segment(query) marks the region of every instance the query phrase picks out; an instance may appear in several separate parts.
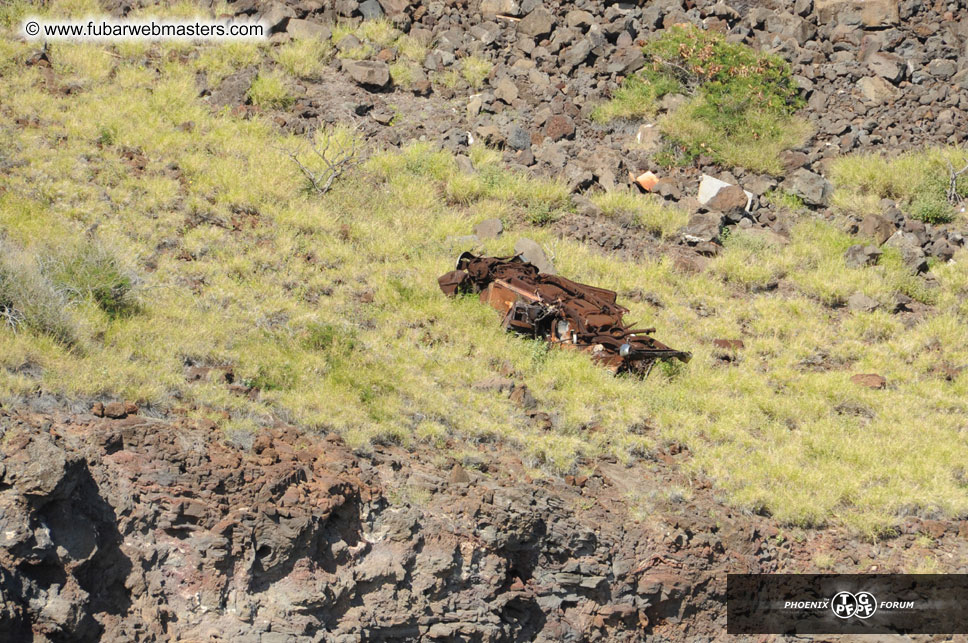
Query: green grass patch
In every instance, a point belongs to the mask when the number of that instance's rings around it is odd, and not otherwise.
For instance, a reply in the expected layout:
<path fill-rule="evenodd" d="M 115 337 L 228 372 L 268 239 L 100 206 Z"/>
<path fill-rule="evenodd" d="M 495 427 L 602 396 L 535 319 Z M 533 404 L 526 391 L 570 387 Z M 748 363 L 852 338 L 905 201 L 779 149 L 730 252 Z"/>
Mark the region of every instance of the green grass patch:
<path fill-rule="evenodd" d="M 898 201 L 903 209 L 917 218 L 929 223 L 945 223 L 954 220 L 957 214 L 955 206 L 948 199 L 952 169 L 955 173 L 968 165 L 968 150 L 961 146 L 951 147 L 937 147 L 907 152 L 894 156 L 873 153 L 845 156 L 836 160 L 831 167 L 831 178 L 836 187 L 833 199 L 834 206 L 843 211 L 861 215 L 881 212 L 880 200 L 885 198 Z M 955 179 L 955 197 L 963 201 L 968 197 L 968 171 Z"/>
<path fill-rule="evenodd" d="M 481 57 L 472 55 L 460 60 L 460 74 L 470 87 L 474 89 L 480 89 L 483 85 L 493 67 L 493 63 L 486 59 Z"/>
<path fill-rule="evenodd" d="M 806 210 L 805 202 L 801 197 L 781 188 L 777 188 L 769 191 L 764 196 L 766 202 L 777 208 L 798 212 Z"/>
<path fill-rule="evenodd" d="M 616 91 L 610 100 L 596 106 L 591 113 L 592 120 L 601 123 L 606 123 L 620 118 L 637 119 L 655 116 L 659 108 L 659 100 L 666 95 L 681 91 L 682 86 L 676 79 L 662 74 L 647 71 L 641 74 L 628 77 Z"/>
<path fill-rule="evenodd" d="M 334 48 L 328 41 L 317 39 L 294 39 L 284 44 L 274 52 L 273 57 L 288 73 L 297 78 L 306 79 L 315 79 L 319 77 L 327 62 L 332 56 Z"/>
<path fill-rule="evenodd" d="M 290 93 L 286 77 L 276 70 L 259 73 L 253 81 L 247 95 L 253 105 L 267 109 L 286 109 L 295 101 L 295 97 Z"/>
<path fill-rule="evenodd" d="M 644 228 L 656 235 L 665 238 L 671 238 L 688 222 L 689 214 L 684 210 L 666 205 L 653 195 L 643 195 L 631 189 L 617 190 L 595 193 L 590 197 L 594 204 L 601 209 L 604 215 L 634 226 Z"/>

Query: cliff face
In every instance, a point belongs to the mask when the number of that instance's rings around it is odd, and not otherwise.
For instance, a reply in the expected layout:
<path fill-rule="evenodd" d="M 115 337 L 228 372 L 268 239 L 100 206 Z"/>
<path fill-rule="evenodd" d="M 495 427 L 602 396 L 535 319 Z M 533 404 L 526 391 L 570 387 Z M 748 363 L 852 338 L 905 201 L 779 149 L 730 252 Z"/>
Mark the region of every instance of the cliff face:
<path fill-rule="evenodd" d="M 711 572 L 723 564 L 726 547 L 755 561 L 764 553 L 753 529 L 727 537 L 698 507 L 687 506 L 675 529 L 660 521 L 633 524 L 625 506 L 631 492 L 654 488 L 656 475 L 603 461 L 592 474 L 560 483 L 530 480 L 517 459 L 491 447 L 479 463 L 434 465 L 432 455 L 381 447 L 368 457 L 355 456 L 334 437 L 307 436 L 285 426 L 260 436 L 249 449 L 237 448 L 198 428 L 135 416 L 114 420 L 84 415 L 20 415 L 3 413 L 0 572 L 3 602 L 0 632 L 5 640 L 215 640 L 252 641 L 457 640 L 632 640 L 656 626 L 672 639 L 722 629 L 719 601 L 724 579 Z"/>

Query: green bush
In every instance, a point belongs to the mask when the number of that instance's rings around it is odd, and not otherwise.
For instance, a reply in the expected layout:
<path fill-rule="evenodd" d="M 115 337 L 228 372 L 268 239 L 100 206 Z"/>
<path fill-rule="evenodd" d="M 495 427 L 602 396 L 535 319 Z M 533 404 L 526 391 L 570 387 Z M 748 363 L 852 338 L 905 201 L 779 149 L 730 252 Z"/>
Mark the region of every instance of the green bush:
<path fill-rule="evenodd" d="M 700 93 L 704 98 L 700 114 L 726 131 L 735 128 L 750 110 L 764 110 L 790 115 L 803 104 L 789 65 L 780 57 L 759 52 L 743 44 L 727 42 L 721 34 L 692 27 L 675 26 L 667 30 L 658 38 L 647 43 L 642 50 L 650 62 L 644 72 L 644 77 L 667 93 Z"/>
<path fill-rule="evenodd" d="M 743 44 L 729 42 L 720 34 L 691 27 L 676 26 L 666 30 L 642 48 L 648 62 L 642 72 L 627 79 L 611 101 L 596 108 L 591 117 L 601 122 L 616 118 L 654 115 L 662 98 L 673 93 L 692 97 L 660 121 L 663 133 L 680 147 L 685 158 L 709 155 L 719 163 L 732 166 L 740 165 L 756 171 L 779 173 L 782 169 L 777 157 L 781 151 L 799 144 L 810 134 L 809 124 L 792 116 L 804 104 L 788 63 L 776 56 L 758 52 Z"/>
<path fill-rule="evenodd" d="M 911 212 L 914 218 L 918 219 L 927 223 L 938 224 L 951 222 L 954 218 L 954 209 L 944 196 L 929 193 L 917 195 L 911 204 Z"/>

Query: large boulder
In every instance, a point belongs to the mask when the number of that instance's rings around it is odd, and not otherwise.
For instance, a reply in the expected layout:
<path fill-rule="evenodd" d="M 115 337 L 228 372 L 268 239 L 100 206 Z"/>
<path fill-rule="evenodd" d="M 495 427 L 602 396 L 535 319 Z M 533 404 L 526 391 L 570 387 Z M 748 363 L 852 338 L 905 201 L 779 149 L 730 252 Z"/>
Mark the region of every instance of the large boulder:
<path fill-rule="evenodd" d="M 873 214 L 868 216 L 859 224 L 858 233 L 863 236 L 873 239 L 879 245 L 883 244 L 895 233 L 895 226 L 884 217 L 880 215 Z"/>
<path fill-rule="evenodd" d="M 268 26 L 270 32 L 285 31 L 289 19 L 296 17 L 296 12 L 294 8 L 281 2 L 275 1 L 266 4 L 261 12 L 261 21 Z"/>
<path fill-rule="evenodd" d="M 828 181 L 818 174 L 802 168 L 795 171 L 788 179 L 786 183 L 791 192 L 802 199 L 807 204 L 812 206 L 825 207 L 829 204 L 833 191 L 833 186 Z"/>
<path fill-rule="evenodd" d="M 556 21 L 554 14 L 542 7 L 531 12 L 519 22 L 517 28 L 518 32 L 536 39 L 542 38 L 550 34 L 554 28 Z"/>
<path fill-rule="evenodd" d="M 856 84 L 862 96 L 869 101 L 877 105 L 894 101 L 900 94 L 899 90 L 892 84 L 883 78 L 878 76 L 861 78 Z"/>
<path fill-rule="evenodd" d="M 719 190 L 706 204 L 708 208 L 719 211 L 727 215 L 738 214 L 741 216 L 748 206 L 750 201 L 749 195 L 740 187 L 736 185 L 730 185 Z"/>
<path fill-rule="evenodd" d="M 394 17 L 402 15 L 411 4 L 410 0 L 378 0 L 383 10 L 387 16 Z"/>
<path fill-rule="evenodd" d="M 723 222 L 721 215 L 711 214 L 695 214 L 689 221 L 686 226 L 679 231 L 683 241 L 690 245 L 696 245 L 713 242 L 714 243 L 718 242 Z"/>
<path fill-rule="evenodd" d="M 885 242 L 885 245 L 896 248 L 900 251 L 905 264 L 915 273 L 927 272 L 928 267 L 925 254 L 915 233 L 898 230 Z"/>
<path fill-rule="evenodd" d="M 896 84 L 904 77 L 907 67 L 907 63 L 901 58 L 894 54 L 883 52 L 876 52 L 869 57 L 868 62 L 868 68 L 876 75 Z"/>
<path fill-rule="evenodd" d="M 745 212 L 749 212 L 752 204 L 753 194 L 738 186 L 704 174 L 700 182 L 697 199 L 701 205 L 727 215 L 730 223 L 735 223 L 742 219 Z"/>
<path fill-rule="evenodd" d="M 295 38 L 322 40 L 329 40 L 332 33 L 331 29 L 327 26 L 307 20 L 290 18 L 286 24 L 286 33 Z"/>
<path fill-rule="evenodd" d="M 860 268 L 877 264 L 880 257 L 883 253 L 878 247 L 871 245 L 856 244 L 849 247 L 845 253 L 845 261 L 848 268 Z"/>
<path fill-rule="evenodd" d="M 533 265 L 538 268 L 539 272 L 547 274 L 555 274 L 555 269 L 553 264 L 539 244 L 532 240 L 527 238 L 521 238 L 515 243 L 514 250 L 515 254 L 520 256 L 523 260 Z"/>
<path fill-rule="evenodd" d="M 898 0 L 814 0 L 814 9 L 821 25 L 841 25 L 860 26 L 866 28 L 880 28 L 898 25 L 900 21 L 898 5 Z"/>
<path fill-rule="evenodd" d="M 478 223 L 474 228 L 474 234 L 480 239 L 494 239 L 500 237 L 503 231 L 503 224 L 500 218 L 490 218 Z"/>
<path fill-rule="evenodd" d="M 876 300 L 861 292 L 856 292 L 848 297 L 847 304 L 848 309 L 854 312 L 872 312 L 879 307 L 879 302 Z"/>
<path fill-rule="evenodd" d="M 480 7 L 480 12 L 487 18 L 492 18 L 498 15 L 519 16 L 521 12 L 520 2 L 517 0 L 481 0 Z"/>
<path fill-rule="evenodd" d="M 383 8 L 377 0 L 365 0 L 359 4 L 359 10 L 365 20 L 376 20 L 381 18 L 384 14 Z"/>
<path fill-rule="evenodd" d="M 370 88 L 384 88 L 389 84 L 390 80 L 389 67 L 385 62 L 365 60 L 361 61 L 344 59 L 342 62 L 342 69 L 351 76 L 355 82 L 362 86 Z"/>
<path fill-rule="evenodd" d="M 768 32 L 777 34 L 787 38 L 794 38 L 801 47 L 816 36 L 817 30 L 816 26 L 800 17 L 787 12 L 770 12 L 769 16 L 766 20 L 766 28 Z"/>

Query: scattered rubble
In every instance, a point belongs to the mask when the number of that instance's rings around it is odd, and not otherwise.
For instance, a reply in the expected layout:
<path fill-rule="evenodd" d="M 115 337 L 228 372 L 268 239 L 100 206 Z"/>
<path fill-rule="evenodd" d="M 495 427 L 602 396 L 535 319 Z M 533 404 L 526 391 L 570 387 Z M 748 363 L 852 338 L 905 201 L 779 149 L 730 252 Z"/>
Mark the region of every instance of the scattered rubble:
<path fill-rule="evenodd" d="M 710 0 L 636 5 L 589 0 L 584 6 L 515 0 L 485 0 L 461 9 L 420 0 L 342 0 L 336 3 L 300 3 L 284 0 L 262 5 L 249 0 L 232 3 L 232 10 L 241 15 L 261 14 L 274 26 L 273 43 L 296 37 L 326 38 L 333 24 L 357 25 L 360 21 L 387 17 L 404 35 L 428 49 L 423 59 L 406 61 L 414 75 L 410 85 L 393 86 L 388 63 L 402 61 L 403 51 L 392 45 L 368 41 L 359 33 L 345 36 L 337 45 L 338 54 L 321 78 L 304 81 L 305 93 L 280 120 L 297 134 L 363 114 L 375 115 L 361 128 L 363 136 L 393 145 L 412 139 L 435 140 L 460 156 L 472 140 L 503 148 L 507 164 L 565 181 L 571 190 L 614 190 L 630 172 L 633 183 L 699 216 L 709 210 L 727 215 L 718 225 L 707 217 L 693 222 L 682 237 L 683 244 L 706 256 L 717 253 L 715 228 L 739 225 L 786 234 L 792 214 L 766 196 L 779 190 L 802 200 L 805 208 L 828 217 L 832 188 L 825 171 L 831 158 L 858 151 L 901 150 L 963 142 L 968 128 L 968 21 L 957 8 L 898 0 L 826 0 L 779 7 L 765 2 L 736 6 Z M 602 125 L 589 118 L 592 110 L 617 92 L 625 78 L 645 66 L 641 43 L 666 26 L 689 23 L 726 33 L 728 38 L 787 59 L 807 105 L 799 113 L 813 123 L 814 133 L 802 147 L 781 153 L 783 175 L 767 176 L 736 168 L 720 168 L 701 156 L 683 165 L 656 162 L 660 155 L 674 154 L 657 124 L 664 113 L 689 99 L 683 95 L 665 96 L 647 122 L 619 119 Z M 925 256 L 947 261 L 963 243 L 963 224 L 936 225 L 917 239 Z M 201 78 L 202 91 L 215 106 L 242 104 L 257 70 L 252 67 L 209 88 Z M 860 221 L 860 234 L 882 245 L 911 217 L 901 214 L 901 221 L 884 214 L 885 221 Z M 748 200 L 740 214 L 735 188 L 712 203 L 708 176 L 742 188 Z M 462 77 L 462 66 L 470 56 L 487 62 L 487 75 L 474 84 Z M 913 271 L 923 271 L 927 265 L 911 247 L 903 251 Z M 371 51 L 367 60 L 350 60 L 349 52 Z M 128 5 L 117 0 L 119 13 Z"/>

